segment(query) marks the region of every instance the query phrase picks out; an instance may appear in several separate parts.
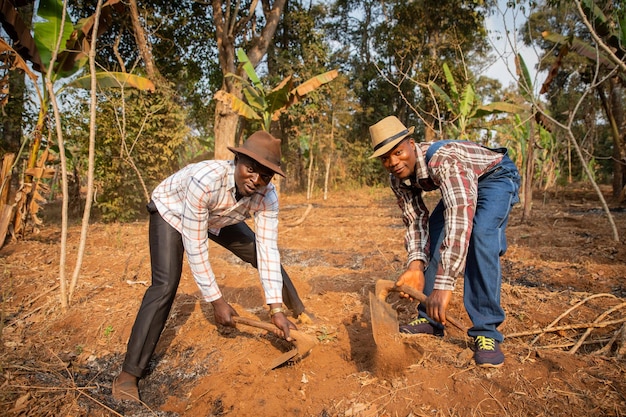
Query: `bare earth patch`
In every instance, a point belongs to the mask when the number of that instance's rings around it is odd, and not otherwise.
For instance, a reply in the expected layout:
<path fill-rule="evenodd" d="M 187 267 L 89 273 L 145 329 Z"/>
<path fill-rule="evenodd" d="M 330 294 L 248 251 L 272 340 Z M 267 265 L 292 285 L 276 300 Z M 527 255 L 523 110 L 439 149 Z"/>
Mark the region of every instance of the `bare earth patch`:
<path fill-rule="evenodd" d="M 6 416 L 426 416 L 626 416 L 626 333 L 624 329 L 626 286 L 626 212 L 613 211 L 622 242 L 613 241 L 608 221 L 593 193 L 585 189 L 537 196 L 531 221 L 521 225 L 521 207 L 514 210 L 508 231 L 509 250 L 502 260 L 504 273 L 502 301 L 508 316 L 504 324 L 506 364 L 501 369 L 478 369 L 472 362 L 471 340 L 451 326 L 443 339 L 423 335 L 389 339 L 420 354 L 386 355 L 396 362 L 385 368 L 373 339 L 368 297 L 378 279 L 395 280 L 404 267 L 403 228 L 396 204 L 388 188 L 333 192 L 325 202 L 320 196 L 308 201 L 303 194 L 281 195 L 280 247 L 283 261 L 306 305 L 313 322 L 296 324 L 301 331 L 316 337 L 319 343 L 306 359 L 269 371 L 271 361 L 291 346 L 264 331 L 245 326 L 230 330 L 215 327 L 211 306 L 203 302 L 186 265 L 171 315 L 148 374 L 139 386 L 145 406 L 116 402 L 110 397 L 112 379 L 119 371 L 131 327 L 150 277 L 146 220 L 130 224 L 93 224 L 75 298 L 68 311 L 61 311 L 58 293 L 60 227 L 49 218 L 40 234 L 7 244 L 0 250 L 1 280 L 0 406 Z M 216 245 L 211 246 L 214 267 L 223 293 L 240 315 L 267 321 L 268 317 L 256 271 Z M 467 326 L 471 325 L 462 305 L 462 279 L 458 281 L 449 313 Z M 70 230 L 67 277 L 71 277 L 80 231 L 78 224 Z M 392 295 L 389 300 L 402 320 L 408 320 L 417 306 Z M 302 223 L 291 227 L 300 220 L 311 203 L 313 207 Z"/>

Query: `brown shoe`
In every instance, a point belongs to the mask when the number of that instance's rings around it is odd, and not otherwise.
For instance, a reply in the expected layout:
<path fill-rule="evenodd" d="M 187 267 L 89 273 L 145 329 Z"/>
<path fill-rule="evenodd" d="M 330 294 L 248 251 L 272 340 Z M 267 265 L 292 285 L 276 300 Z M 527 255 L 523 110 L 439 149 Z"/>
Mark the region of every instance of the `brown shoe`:
<path fill-rule="evenodd" d="M 114 399 L 119 400 L 125 400 L 137 402 L 141 402 L 139 395 L 138 387 L 137 382 L 132 380 L 128 380 L 120 382 L 117 377 L 113 380 L 112 389 L 112 395 Z"/>

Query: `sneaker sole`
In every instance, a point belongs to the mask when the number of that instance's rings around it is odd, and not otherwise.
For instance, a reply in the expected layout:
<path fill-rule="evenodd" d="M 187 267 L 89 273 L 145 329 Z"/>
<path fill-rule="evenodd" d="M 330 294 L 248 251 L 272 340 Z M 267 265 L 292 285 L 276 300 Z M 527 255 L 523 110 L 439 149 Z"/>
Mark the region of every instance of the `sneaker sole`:
<path fill-rule="evenodd" d="M 504 362 L 497 364 L 486 363 L 480 364 L 476 363 L 477 366 L 484 368 L 499 368 L 503 366 L 504 364 Z"/>

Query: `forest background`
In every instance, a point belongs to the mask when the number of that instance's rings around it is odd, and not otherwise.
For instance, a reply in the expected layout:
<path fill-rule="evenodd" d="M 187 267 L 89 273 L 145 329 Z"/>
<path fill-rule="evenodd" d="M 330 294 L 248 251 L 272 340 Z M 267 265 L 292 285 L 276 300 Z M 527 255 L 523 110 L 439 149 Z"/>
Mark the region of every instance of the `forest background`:
<path fill-rule="evenodd" d="M 398 116 L 407 126 L 415 126 L 417 140 L 466 139 L 486 144 L 507 146 L 523 174 L 524 219 L 531 216 L 532 189 L 549 189 L 579 181 L 592 183 L 612 225 L 611 214 L 597 183 L 611 184 L 613 204 L 624 204 L 626 120 L 624 116 L 626 9 L 620 1 L 410 1 L 305 1 L 287 0 L 150 2 L 109 0 L 105 2 L 2 0 L 2 138 L 3 170 L 0 233 L 15 240 L 38 228 L 41 203 L 63 198 L 64 242 L 67 222 L 83 213 L 83 248 L 93 203 L 97 220 L 126 222 L 139 217 L 154 185 L 188 162 L 204 158 L 226 159 L 232 157 L 225 147 L 235 145 L 256 129 L 266 129 L 282 140 L 284 166 L 289 176 L 278 185 L 281 192 L 330 190 L 386 183 L 379 161 L 371 160 L 368 127 L 389 114 Z M 512 83 L 504 87 L 498 79 L 484 74 L 498 60 L 506 63 Z M 80 267 L 80 251 L 74 277 L 63 305 L 70 299 Z M 535 54 L 528 62 L 538 62 L 532 76 L 525 62 L 530 51 Z M 487 27 L 486 21 L 502 20 L 501 29 Z M 64 260 L 61 255 L 61 283 L 65 294 Z M 507 45 L 504 50 L 493 50 L 494 39 Z M 613 224 L 614 239 L 620 238 Z"/>
<path fill-rule="evenodd" d="M 153 415 L 309 415 L 321 416 L 460 415 L 624 415 L 626 341 L 624 271 L 625 138 L 626 12 L 623 0 L 486 1 L 266 0 L 162 1 L 0 0 L 0 122 L 0 243 L 0 406 L 9 415 L 143 415 L 145 405 Z M 485 144 L 507 146 L 523 177 L 522 204 L 513 210 L 507 233 L 510 248 L 502 260 L 507 366 L 492 372 L 472 367 L 466 335 L 450 332 L 443 340 L 418 339 L 426 354 L 398 379 L 384 379 L 375 372 L 376 352 L 367 300 L 377 278 L 393 278 L 404 266 L 401 219 L 380 162 L 370 159 L 369 126 L 392 113 L 416 130 L 416 140 L 465 139 Z M 280 255 L 316 321 L 297 325 L 320 342 L 314 353 L 297 364 L 266 373 L 262 365 L 281 345 L 268 334 L 239 329 L 226 336 L 211 322 L 211 307 L 200 302 L 193 279 L 184 279 L 150 373 L 142 383 L 143 405 L 135 410 L 110 399 L 110 382 L 119 370 L 135 314 L 149 276 L 145 205 L 155 184 L 189 162 L 205 158 L 232 158 L 227 146 L 239 143 L 256 129 L 266 129 L 281 139 L 286 179 L 276 183 L 281 195 Z M 213 257 L 226 297 L 240 313 L 267 320 L 256 272 L 215 246 Z M 394 303 L 403 321 L 414 315 L 414 304 Z M 467 323 L 460 295 L 454 297 L 451 313 Z"/>

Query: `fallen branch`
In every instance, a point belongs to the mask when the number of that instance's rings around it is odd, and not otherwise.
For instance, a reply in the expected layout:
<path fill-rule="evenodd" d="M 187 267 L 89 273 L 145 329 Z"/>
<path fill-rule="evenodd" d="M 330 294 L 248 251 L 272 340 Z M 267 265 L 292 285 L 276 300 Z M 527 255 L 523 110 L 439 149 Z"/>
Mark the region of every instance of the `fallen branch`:
<path fill-rule="evenodd" d="M 568 348 L 574 345 L 577 342 L 569 342 L 567 343 L 553 344 L 549 345 L 537 346 L 537 349 L 559 349 Z M 590 340 L 584 341 L 583 344 L 584 345 L 601 344 L 609 341 L 609 339 L 605 338 L 606 339 Z M 598 351 L 596 351 L 592 353 L 595 355 L 599 355 Z"/>
<path fill-rule="evenodd" d="M 299 225 L 302 224 L 311 211 L 313 207 L 313 205 L 312 204 L 308 204 L 308 206 L 303 215 L 297 221 L 284 225 L 287 227 L 294 227 Z"/>
<path fill-rule="evenodd" d="M 617 305 L 606 311 L 599 316 L 597 318 L 594 322 L 599 322 L 607 316 L 613 312 L 618 310 L 626 306 L 626 302 L 621 304 Z M 579 340 L 579 341 L 569 352 L 570 354 L 574 354 L 582 344 L 583 341 L 588 337 L 592 330 L 592 328 L 588 328 L 587 330 Z"/>
<path fill-rule="evenodd" d="M 38 307 L 19 317 L 14 320 L 6 325 L 8 327 L 14 326 L 15 325 L 21 321 L 22 321 L 46 307 L 51 303 L 50 299 L 49 301 Z"/>
<path fill-rule="evenodd" d="M 601 349 L 592 353 L 595 355 L 602 355 L 608 353 L 611 349 L 616 340 L 625 332 L 626 332 L 626 323 L 615 332 L 614 333 L 612 337 L 605 346 Z"/>
<path fill-rule="evenodd" d="M 626 317 L 618 319 L 609 321 L 602 322 L 584 323 L 568 325 L 558 326 L 549 328 L 539 329 L 527 331 L 508 334 L 505 336 L 508 338 L 518 337 L 562 331 L 563 330 L 581 329 L 596 328 L 601 328 L 616 324 L 618 324 L 626 322 Z"/>
<path fill-rule="evenodd" d="M 588 301 L 600 297 L 609 297 L 616 298 L 614 295 L 606 293 L 599 294 L 595 294 L 588 297 L 579 302 L 575 305 L 563 313 L 547 326 L 548 327 L 530 342 L 531 346 L 539 339 L 542 334 L 546 333 L 557 323 L 564 317 L 577 308 Z"/>
<path fill-rule="evenodd" d="M 28 305 L 31 305 L 40 298 L 59 288 L 60 284 L 56 284 L 41 294 L 37 296 L 31 300 L 29 300 Z"/>

